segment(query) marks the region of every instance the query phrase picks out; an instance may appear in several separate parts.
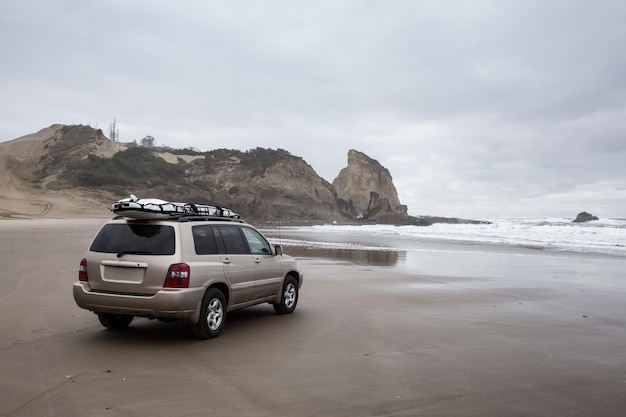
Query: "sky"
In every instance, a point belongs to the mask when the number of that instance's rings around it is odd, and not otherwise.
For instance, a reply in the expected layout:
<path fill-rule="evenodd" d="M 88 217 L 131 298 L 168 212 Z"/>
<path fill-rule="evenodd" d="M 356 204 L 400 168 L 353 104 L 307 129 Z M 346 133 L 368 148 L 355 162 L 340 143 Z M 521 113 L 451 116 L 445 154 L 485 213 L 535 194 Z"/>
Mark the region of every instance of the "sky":
<path fill-rule="evenodd" d="M 319 175 L 331 182 L 346 165 L 350 148 L 366 153 L 390 171 L 401 202 L 407 205 L 409 214 L 475 218 L 544 217 L 574 217 L 583 210 L 604 218 L 626 218 L 626 3 L 622 0 L 318 0 L 314 1 L 244 0 L 217 1 L 107 0 L 0 0 L 0 142 L 15 139 L 56 123 L 92 125 L 108 134 L 114 118 L 121 141 L 140 140 L 150 134 L 158 145 L 207 151 L 219 148 L 246 150 L 260 147 L 285 150 L 304 159 Z"/>

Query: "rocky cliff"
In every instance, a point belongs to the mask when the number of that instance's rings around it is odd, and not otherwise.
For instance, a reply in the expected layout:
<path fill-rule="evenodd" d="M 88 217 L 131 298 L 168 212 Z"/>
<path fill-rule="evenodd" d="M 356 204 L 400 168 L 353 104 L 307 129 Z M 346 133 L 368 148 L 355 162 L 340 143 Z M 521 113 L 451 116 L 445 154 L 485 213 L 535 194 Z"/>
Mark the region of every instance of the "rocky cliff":
<path fill-rule="evenodd" d="M 224 202 L 250 219 L 269 221 L 301 221 L 305 222 L 342 220 L 346 218 L 339 209 L 337 197 L 332 185 L 317 175 L 311 166 L 306 163 L 302 158 L 291 155 L 287 151 L 258 148 L 247 152 L 221 150 L 207 153 L 204 159 L 189 166 L 186 172 L 187 178 L 197 184 L 202 184 L 202 189 L 206 190 L 211 200 Z"/>

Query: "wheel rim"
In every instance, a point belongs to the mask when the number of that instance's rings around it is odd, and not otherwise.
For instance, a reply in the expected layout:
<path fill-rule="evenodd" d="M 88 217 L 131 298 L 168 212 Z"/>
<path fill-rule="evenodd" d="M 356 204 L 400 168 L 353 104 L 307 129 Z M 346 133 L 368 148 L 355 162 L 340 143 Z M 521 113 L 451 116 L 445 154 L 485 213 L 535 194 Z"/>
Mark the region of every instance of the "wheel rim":
<path fill-rule="evenodd" d="M 286 285 L 283 296 L 285 308 L 286 307 L 289 309 L 293 308 L 295 305 L 297 297 L 296 286 L 291 283 L 290 283 Z"/>
<path fill-rule="evenodd" d="M 209 301 L 207 316 L 207 323 L 210 330 L 214 331 L 219 329 L 222 323 L 224 314 L 222 304 L 220 300 L 216 298 Z"/>

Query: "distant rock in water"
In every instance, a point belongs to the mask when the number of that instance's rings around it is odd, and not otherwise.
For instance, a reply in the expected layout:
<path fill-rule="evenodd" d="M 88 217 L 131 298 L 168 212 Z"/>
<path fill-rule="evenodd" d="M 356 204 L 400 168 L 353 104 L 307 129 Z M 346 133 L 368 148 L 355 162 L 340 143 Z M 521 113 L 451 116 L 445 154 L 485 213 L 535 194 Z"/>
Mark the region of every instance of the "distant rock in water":
<path fill-rule="evenodd" d="M 598 217 L 586 212 L 582 212 L 577 215 L 577 217 L 572 221 L 575 222 L 586 222 L 590 221 L 599 220 L 599 218 Z"/>

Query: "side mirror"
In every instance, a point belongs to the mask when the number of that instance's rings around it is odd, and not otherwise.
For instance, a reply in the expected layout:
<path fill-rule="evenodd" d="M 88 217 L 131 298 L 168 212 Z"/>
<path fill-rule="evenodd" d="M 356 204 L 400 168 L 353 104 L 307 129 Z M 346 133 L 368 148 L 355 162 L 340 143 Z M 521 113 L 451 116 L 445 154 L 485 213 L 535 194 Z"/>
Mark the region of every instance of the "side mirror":
<path fill-rule="evenodd" d="M 281 245 L 275 245 L 274 247 L 276 256 L 277 255 L 282 255 L 283 253 L 283 249 Z"/>

